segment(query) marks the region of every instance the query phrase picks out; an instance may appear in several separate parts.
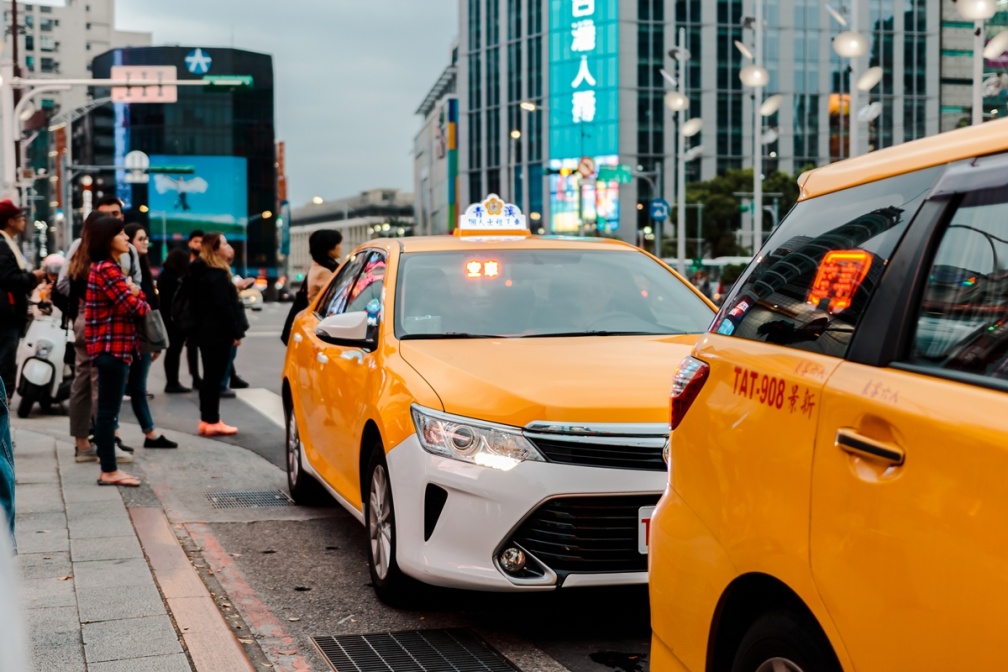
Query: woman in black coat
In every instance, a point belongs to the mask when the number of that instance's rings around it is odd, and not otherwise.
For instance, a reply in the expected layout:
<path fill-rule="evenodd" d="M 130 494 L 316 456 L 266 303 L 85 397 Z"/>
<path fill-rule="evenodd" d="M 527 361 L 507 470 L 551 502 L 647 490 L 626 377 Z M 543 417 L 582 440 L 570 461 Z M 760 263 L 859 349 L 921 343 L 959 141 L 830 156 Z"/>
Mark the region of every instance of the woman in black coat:
<path fill-rule="evenodd" d="M 219 412 L 222 381 L 229 365 L 232 347 L 239 345 L 249 326 L 246 315 L 233 282 L 229 264 L 234 252 L 222 233 L 204 234 L 199 258 L 192 262 L 189 271 L 189 286 L 192 315 L 196 326 L 194 337 L 199 346 L 204 371 L 203 382 L 200 387 L 200 421 L 198 433 L 205 436 L 237 434 L 237 428 L 222 423 Z"/>
<path fill-rule="evenodd" d="M 182 279 L 188 272 L 190 263 L 188 248 L 174 248 L 167 256 L 157 282 L 158 297 L 165 309 L 161 311 L 169 338 L 169 346 L 165 352 L 164 367 L 166 379 L 165 393 L 189 393 L 191 389 L 180 384 L 179 379 L 180 360 L 186 337 L 171 318 L 171 308 L 174 296 Z"/>

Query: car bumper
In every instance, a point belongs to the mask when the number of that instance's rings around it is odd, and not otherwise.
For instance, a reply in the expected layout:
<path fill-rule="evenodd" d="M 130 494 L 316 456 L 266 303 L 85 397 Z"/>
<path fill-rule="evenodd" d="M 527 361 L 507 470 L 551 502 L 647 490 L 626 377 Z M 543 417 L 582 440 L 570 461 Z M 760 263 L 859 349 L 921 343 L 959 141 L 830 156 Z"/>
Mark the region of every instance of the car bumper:
<path fill-rule="evenodd" d="M 429 454 L 413 435 L 390 451 L 387 458 L 395 508 L 398 565 L 405 573 L 425 583 L 448 587 L 496 591 L 551 590 L 563 586 L 646 584 L 646 557 L 638 552 L 638 505 L 654 505 L 667 481 L 667 472 L 600 468 L 527 461 L 506 472 Z M 610 529 L 621 561 L 597 563 L 604 549 L 579 548 L 579 515 L 589 517 L 594 506 L 608 508 L 611 503 L 627 514 Z M 507 575 L 494 559 L 504 547 L 517 544 L 527 552 L 533 570 L 525 576 Z M 559 526 L 555 552 L 543 551 L 541 529 L 555 524 L 558 518 L 569 524 Z"/>

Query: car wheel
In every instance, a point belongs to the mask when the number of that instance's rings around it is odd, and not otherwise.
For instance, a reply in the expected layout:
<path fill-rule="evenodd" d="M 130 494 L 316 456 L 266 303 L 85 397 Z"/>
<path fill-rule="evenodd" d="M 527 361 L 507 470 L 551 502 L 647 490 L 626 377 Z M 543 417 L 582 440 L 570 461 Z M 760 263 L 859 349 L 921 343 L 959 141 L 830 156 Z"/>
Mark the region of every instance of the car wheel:
<path fill-rule="evenodd" d="M 395 508 L 389 474 L 383 446 L 379 441 L 371 451 L 366 478 L 367 488 L 364 513 L 369 537 L 368 560 L 372 584 L 376 594 L 381 601 L 391 606 L 403 606 L 407 599 L 407 594 L 414 583 L 399 568 L 396 560 L 397 536 L 395 521 Z"/>
<path fill-rule="evenodd" d="M 288 416 L 286 440 L 286 459 L 288 486 L 291 497 L 298 505 L 319 505 L 324 499 L 324 492 L 319 483 L 311 476 L 304 471 L 302 463 L 303 444 L 301 440 L 295 414 L 292 408 L 288 410 Z"/>
<path fill-rule="evenodd" d="M 787 611 L 774 611 L 761 616 L 748 629 L 739 645 L 731 670 L 735 672 L 843 672 L 841 667 L 825 635 L 815 623 Z"/>

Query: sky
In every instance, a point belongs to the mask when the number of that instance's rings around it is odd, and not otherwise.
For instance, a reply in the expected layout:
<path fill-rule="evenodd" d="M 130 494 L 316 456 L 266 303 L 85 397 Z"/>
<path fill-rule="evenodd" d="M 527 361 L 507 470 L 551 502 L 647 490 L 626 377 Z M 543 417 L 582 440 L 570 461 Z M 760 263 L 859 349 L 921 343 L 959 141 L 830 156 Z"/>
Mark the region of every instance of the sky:
<path fill-rule="evenodd" d="M 274 62 L 276 138 L 285 142 L 288 198 L 294 208 L 318 196 L 328 200 L 351 196 L 371 188 L 396 188 L 410 193 L 413 188 L 412 142 L 422 123 L 415 111 L 450 60 L 452 43 L 458 32 L 458 0 L 288 0 L 284 2 L 245 0 L 116 0 L 116 29 L 153 32 L 153 45 L 232 47 L 271 54 Z"/>

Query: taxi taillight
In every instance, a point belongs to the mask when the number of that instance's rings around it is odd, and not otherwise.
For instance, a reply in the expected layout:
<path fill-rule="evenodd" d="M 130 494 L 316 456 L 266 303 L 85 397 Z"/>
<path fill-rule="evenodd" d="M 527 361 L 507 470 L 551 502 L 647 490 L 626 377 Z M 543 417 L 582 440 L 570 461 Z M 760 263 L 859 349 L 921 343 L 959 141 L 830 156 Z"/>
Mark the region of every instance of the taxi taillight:
<path fill-rule="evenodd" d="M 708 378 L 709 366 L 700 360 L 688 355 L 680 363 L 673 379 L 670 402 L 670 429 L 675 430 L 679 425 Z"/>

